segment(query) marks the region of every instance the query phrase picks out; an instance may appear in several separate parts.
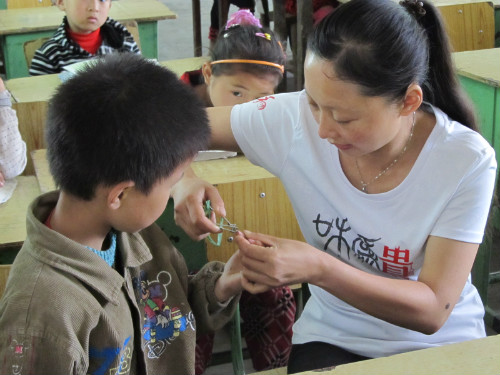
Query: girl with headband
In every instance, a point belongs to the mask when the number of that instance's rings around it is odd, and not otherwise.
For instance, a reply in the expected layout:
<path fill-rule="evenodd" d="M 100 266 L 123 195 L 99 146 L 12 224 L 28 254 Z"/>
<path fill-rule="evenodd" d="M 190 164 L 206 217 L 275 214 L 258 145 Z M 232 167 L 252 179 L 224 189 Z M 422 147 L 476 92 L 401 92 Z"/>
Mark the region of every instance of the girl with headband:
<path fill-rule="evenodd" d="M 180 79 L 192 86 L 205 102 L 207 107 L 218 106 L 230 106 L 246 102 L 273 94 L 283 76 L 286 57 L 279 42 L 272 31 L 262 28 L 258 19 L 248 10 L 239 10 L 230 17 L 225 29 L 221 32 L 211 53 L 211 60 L 205 63 L 201 69 L 185 73 Z M 240 312 L 242 319 L 242 331 L 245 336 L 248 350 L 255 370 L 259 371 L 286 365 L 291 348 L 292 327 L 296 308 L 292 291 L 287 285 L 273 289 L 262 294 L 253 295 L 243 292 L 240 302 Z M 202 373 L 211 356 L 211 348 L 213 344 L 213 335 L 203 335 L 196 341 L 198 345 L 196 367 L 197 374 Z"/>
<path fill-rule="evenodd" d="M 220 33 L 216 43 L 210 54 L 210 61 L 206 62 L 200 70 L 183 73 L 181 79 L 191 85 L 205 102 L 207 107 L 235 105 L 273 94 L 277 86 L 283 78 L 286 56 L 279 41 L 272 31 L 262 28 L 258 19 L 248 10 L 240 10 L 230 17 L 224 30 Z"/>

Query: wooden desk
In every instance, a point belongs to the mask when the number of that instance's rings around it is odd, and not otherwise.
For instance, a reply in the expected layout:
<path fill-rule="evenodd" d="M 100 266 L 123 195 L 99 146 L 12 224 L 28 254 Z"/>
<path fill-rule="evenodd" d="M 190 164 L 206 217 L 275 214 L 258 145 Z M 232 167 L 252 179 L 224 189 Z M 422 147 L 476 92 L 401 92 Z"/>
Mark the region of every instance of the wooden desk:
<path fill-rule="evenodd" d="M 0 248 L 7 247 L 21 246 L 26 237 L 26 215 L 29 204 L 41 193 L 35 176 L 18 176 L 16 189 L 10 199 L 6 202 L 0 205 Z"/>
<path fill-rule="evenodd" d="M 500 48 L 471 51 L 457 52 L 452 54 L 459 78 L 461 83 L 474 103 L 478 112 L 482 134 L 496 150 L 498 160 L 500 165 Z"/>
<path fill-rule="evenodd" d="M 43 37 L 51 36 L 61 23 L 64 15 L 56 6 L 46 7 L 0 10 L 0 45 L 3 50 L 7 79 L 28 76 L 28 68 L 25 61 L 23 45 L 27 41 Z M 111 18 L 121 21 L 134 20 L 138 22 L 141 42 L 142 54 L 149 58 L 158 58 L 157 21 L 165 19 L 176 19 L 176 14 L 158 0 L 121 0 L 114 1 L 109 14 Z"/>
<path fill-rule="evenodd" d="M 234 158 L 196 162 L 192 164 L 193 169 L 198 176 L 217 186 L 219 192 L 224 200 L 228 219 L 237 224 L 240 228 L 292 239 L 304 240 L 297 222 L 292 208 L 281 182 L 267 171 L 250 163 L 244 156 L 238 156 Z M 41 193 L 44 193 L 55 189 L 55 185 L 49 170 L 48 163 L 46 159 L 46 150 L 37 150 L 32 153 L 33 162 Z M 235 244 L 227 241 L 228 235 L 224 233 L 224 240 L 221 247 L 216 247 L 207 242 L 207 252 L 208 260 L 216 259 L 225 261 L 233 254 L 236 248 Z"/>
<path fill-rule="evenodd" d="M 455 51 L 473 50 L 491 48 L 500 46 L 500 37 L 495 40 L 495 36 L 500 30 L 500 0 L 430 0 L 440 11 L 443 16 L 448 33 Z M 344 3 L 349 0 L 339 0 Z"/>
<path fill-rule="evenodd" d="M 495 149 L 497 162 L 500 167 L 500 48 L 459 52 L 453 54 L 453 58 L 460 81 L 473 102 L 478 114 L 481 133 Z M 472 275 L 474 284 L 479 292 L 486 308 L 485 322 L 490 326 L 500 318 L 488 305 L 488 289 L 492 278 L 490 274 L 490 261 L 493 236 L 486 234 L 483 243 L 480 247 L 475 261 Z M 498 230 L 500 226 L 500 213 L 497 207 L 492 216 L 493 224 Z M 500 183 L 498 176 L 499 170 L 497 170 L 497 184 Z M 499 191 L 497 186 L 497 197 Z"/>
<path fill-rule="evenodd" d="M 332 369 L 328 369 L 303 372 L 299 375 L 316 375 L 320 373 L 326 375 L 386 375 L 390 374 L 411 375 L 457 375 L 461 374 L 474 375 L 500 375 L 500 334 L 480 339 L 400 354 L 387 357 L 368 360 L 338 366 Z M 286 367 L 264 371 L 257 374 L 261 375 L 286 375 Z"/>

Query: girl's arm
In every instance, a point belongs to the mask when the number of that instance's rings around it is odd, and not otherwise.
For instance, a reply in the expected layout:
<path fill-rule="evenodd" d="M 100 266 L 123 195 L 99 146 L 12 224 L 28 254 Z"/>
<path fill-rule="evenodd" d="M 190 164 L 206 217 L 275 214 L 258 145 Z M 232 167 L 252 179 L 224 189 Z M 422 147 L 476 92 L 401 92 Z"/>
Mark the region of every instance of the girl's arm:
<path fill-rule="evenodd" d="M 243 286 L 252 293 L 253 282 L 275 286 L 306 282 L 320 287 L 351 305 L 373 316 L 393 324 L 427 334 L 431 334 L 439 330 L 448 318 L 462 291 L 471 270 L 478 247 L 477 244 L 467 243 L 439 237 L 430 236 L 427 243 L 424 264 L 417 281 L 388 278 L 367 273 L 344 263 L 336 258 L 305 243 L 301 242 L 277 238 L 260 234 L 245 232 L 245 236 L 236 236 L 242 257 L 242 263 L 245 268 L 243 275 Z"/>
<path fill-rule="evenodd" d="M 26 145 L 22 138 L 18 128 L 18 120 L 15 112 L 11 107 L 10 95 L 6 89 L 2 80 L 0 78 L 0 171 L 5 179 L 10 179 L 22 173 L 26 165 L 27 160 L 26 151 Z"/>

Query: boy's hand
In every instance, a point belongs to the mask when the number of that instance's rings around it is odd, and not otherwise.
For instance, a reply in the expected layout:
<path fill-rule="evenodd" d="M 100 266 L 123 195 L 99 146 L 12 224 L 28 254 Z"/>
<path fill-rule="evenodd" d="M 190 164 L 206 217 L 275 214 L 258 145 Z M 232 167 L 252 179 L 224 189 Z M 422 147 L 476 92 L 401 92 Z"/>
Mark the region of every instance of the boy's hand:
<path fill-rule="evenodd" d="M 242 291 L 241 274 L 242 269 L 241 260 L 241 255 L 238 249 L 231 257 L 224 266 L 224 270 L 222 274 L 215 284 L 215 294 L 218 301 L 222 303 L 226 301 L 233 296 L 238 294 Z"/>

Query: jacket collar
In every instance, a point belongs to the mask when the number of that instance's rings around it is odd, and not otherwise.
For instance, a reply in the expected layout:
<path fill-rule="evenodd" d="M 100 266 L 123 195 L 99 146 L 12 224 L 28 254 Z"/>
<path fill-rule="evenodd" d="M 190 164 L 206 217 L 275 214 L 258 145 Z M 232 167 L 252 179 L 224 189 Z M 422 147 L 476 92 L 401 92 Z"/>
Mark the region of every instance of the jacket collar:
<path fill-rule="evenodd" d="M 118 297 L 125 281 L 123 276 L 116 270 L 111 268 L 104 260 L 82 245 L 47 227 L 44 223 L 46 219 L 55 206 L 59 196 L 59 192 L 52 192 L 39 196 L 30 206 L 27 216 L 27 230 L 30 235 L 27 240 L 32 245 L 27 247 L 31 255 L 39 261 L 68 274 L 73 276 L 101 295 L 111 303 L 118 304 Z M 138 233 L 130 234 L 117 231 L 117 257 L 120 257 L 124 268 L 137 267 L 152 259 L 149 249 Z"/>

